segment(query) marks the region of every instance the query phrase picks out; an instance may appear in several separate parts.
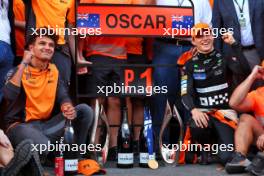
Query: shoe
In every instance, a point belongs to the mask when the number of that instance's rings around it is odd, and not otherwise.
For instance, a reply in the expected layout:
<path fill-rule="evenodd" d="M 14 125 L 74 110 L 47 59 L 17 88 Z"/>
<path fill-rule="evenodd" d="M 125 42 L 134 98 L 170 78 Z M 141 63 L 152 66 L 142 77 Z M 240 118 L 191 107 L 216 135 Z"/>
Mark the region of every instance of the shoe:
<path fill-rule="evenodd" d="M 232 160 L 225 165 L 225 169 L 227 173 L 231 174 L 236 173 L 241 173 L 245 172 L 245 168 L 249 166 L 251 162 L 242 154 L 238 152 L 235 152 Z"/>
<path fill-rule="evenodd" d="M 107 161 L 117 161 L 117 146 L 113 147 L 111 147 L 108 152 Z"/>
<path fill-rule="evenodd" d="M 29 162 L 31 157 L 32 157 L 31 145 L 33 142 L 32 140 L 26 139 L 28 140 L 23 140 L 22 142 L 18 144 L 15 150 L 14 156 L 10 162 L 2 171 L 2 175 L 7 176 L 16 176 L 25 165 Z"/>
<path fill-rule="evenodd" d="M 255 157 L 252 162 L 246 169 L 246 171 L 247 171 L 253 174 L 253 175 L 260 176 L 264 176 L 264 153 L 262 152 L 258 152 L 258 153 Z"/>

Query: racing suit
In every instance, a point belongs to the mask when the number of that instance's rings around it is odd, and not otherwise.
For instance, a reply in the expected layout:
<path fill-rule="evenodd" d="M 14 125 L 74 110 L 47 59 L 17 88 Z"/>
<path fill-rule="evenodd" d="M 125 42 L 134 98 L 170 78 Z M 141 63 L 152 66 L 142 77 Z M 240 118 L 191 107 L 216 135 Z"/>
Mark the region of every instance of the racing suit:
<path fill-rule="evenodd" d="M 230 96 L 235 85 L 230 84 L 232 81 L 232 75 L 239 75 L 245 77 L 250 73 L 250 69 L 246 60 L 242 53 L 241 46 L 235 42 L 232 46 L 234 55 L 229 58 L 224 58 L 218 51 L 214 50 L 207 54 L 203 54 L 199 53 L 187 62 L 184 67 L 181 82 L 181 95 L 184 106 L 190 111 L 195 108 L 225 110 L 230 109 L 228 104 Z M 209 115 L 208 128 L 201 128 L 197 127 L 193 119 L 190 120 L 190 128 L 193 140 L 198 142 L 201 144 L 210 144 L 212 139 L 210 135 L 213 131 L 217 138 L 218 145 L 224 144 L 230 147 L 227 152 L 218 151 L 218 155 L 222 163 L 226 163 L 230 158 L 232 153 L 231 149 L 231 145 L 233 145 L 234 137 L 234 129 L 226 123 L 222 123 L 220 120 Z"/>

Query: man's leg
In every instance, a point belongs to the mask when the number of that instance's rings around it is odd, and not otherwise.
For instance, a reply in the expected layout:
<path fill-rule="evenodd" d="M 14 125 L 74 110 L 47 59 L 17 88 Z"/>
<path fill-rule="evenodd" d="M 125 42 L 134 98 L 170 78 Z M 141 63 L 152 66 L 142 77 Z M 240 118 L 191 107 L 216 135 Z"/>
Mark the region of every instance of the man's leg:
<path fill-rule="evenodd" d="M 192 141 L 197 142 L 197 143 L 202 145 L 207 144 L 211 144 L 212 130 L 212 125 L 211 118 L 208 122 L 208 126 L 207 128 L 203 128 L 197 127 L 193 119 L 190 119 L 189 125 L 190 123 L 190 129 L 191 133 Z M 201 157 L 200 164 L 205 165 L 209 164 L 208 159 L 208 152 L 204 151 L 201 150 Z M 195 152 L 197 151 L 192 151 Z"/>
<path fill-rule="evenodd" d="M 254 143 L 258 136 L 260 136 L 264 131 L 262 127 L 258 121 L 253 117 L 252 116 L 247 114 L 244 114 L 240 116 L 240 120 L 237 128 L 235 134 L 235 154 L 232 160 L 233 161 L 231 161 L 227 163 L 225 168 L 228 173 L 237 173 L 244 172 L 246 167 L 248 167 L 250 164 L 249 160 L 246 157 L 248 150 L 249 146 Z"/>
<path fill-rule="evenodd" d="M 109 123 L 109 125 L 120 125 L 121 114 L 120 109 L 121 104 L 120 102 L 120 98 L 118 97 L 109 97 L 107 103 L 108 106 L 107 115 Z M 118 132 L 119 128 L 117 127 L 111 127 L 110 130 L 110 148 L 118 146 L 117 145 L 117 140 Z"/>
<path fill-rule="evenodd" d="M 248 114 L 242 114 L 240 118 L 237 130 L 235 132 L 235 147 L 236 151 L 246 156 L 250 145 L 257 139 L 257 137 L 264 133 L 264 131 L 262 127 L 258 121 L 252 116 Z"/>
<path fill-rule="evenodd" d="M 234 129 L 227 125 L 223 123 L 222 123 L 216 119 L 215 119 L 212 117 L 211 116 L 213 125 L 216 130 L 217 135 L 218 139 L 218 147 L 219 147 L 217 152 L 222 164 L 225 165 L 232 157 L 234 146 Z M 225 151 L 221 151 L 220 146 L 224 146 L 223 147 Z"/>
<path fill-rule="evenodd" d="M 32 123 L 34 122 L 30 123 L 22 123 L 15 126 L 9 130 L 8 129 L 7 135 L 15 149 L 20 142 L 21 142 L 26 139 L 31 139 L 35 145 L 36 148 L 32 150 L 38 150 L 38 151 L 44 158 L 48 153 L 49 152 L 45 149 L 45 145 L 47 148 L 49 139 L 44 135 L 40 128 L 40 126 L 38 122 Z"/>

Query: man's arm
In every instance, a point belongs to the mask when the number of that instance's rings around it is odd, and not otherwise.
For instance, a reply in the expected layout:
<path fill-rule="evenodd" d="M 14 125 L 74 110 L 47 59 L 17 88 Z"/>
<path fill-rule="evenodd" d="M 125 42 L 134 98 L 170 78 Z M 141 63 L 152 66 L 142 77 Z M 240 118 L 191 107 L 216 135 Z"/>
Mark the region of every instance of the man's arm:
<path fill-rule="evenodd" d="M 22 77 L 24 70 L 31 61 L 32 57 L 32 53 L 30 51 L 26 51 L 25 49 L 23 59 L 21 63 L 18 67 L 17 71 L 16 72 L 9 81 L 10 82 L 14 85 L 18 87 L 21 87 L 21 83 Z"/>
<path fill-rule="evenodd" d="M 235 57 L 234 57 L 227 59 L 227 65 L 230 70 L 234 73 L 240 75 L 244 75 L 248 76 L 250 74 L 251 70 L 247 61 L 242 51 L 242 48 L 240 44 L 236 41 L 231 33 L 226 33 L 224 34 L 223 34 L 222 38 L 225 43 L 231 46 L 232 49 L 234 54 L 235 54 Z"/>
<path fill-rule="evenodd" d="M 233 109 L 243 112 L 247 112 L 251 110 L 253 105 L 252 106 L 252 102 L 248 97 L 248 92 L 249 92 L 252 85 L 256 79 L 263 79 L 264 81 L 264 68 L 263 68 L 259 66 L 255 66 L 253 70 L 246 80 L 241 83 L 235 90 L 232 95 L 230 99 L 229 104 Z"/>

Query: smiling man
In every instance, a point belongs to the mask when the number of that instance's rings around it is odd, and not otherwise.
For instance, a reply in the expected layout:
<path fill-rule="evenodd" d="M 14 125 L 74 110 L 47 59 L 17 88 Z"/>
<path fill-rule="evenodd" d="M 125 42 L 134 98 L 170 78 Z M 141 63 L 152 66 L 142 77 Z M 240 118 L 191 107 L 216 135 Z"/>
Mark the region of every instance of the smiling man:
<path fill-rule="evenodd" d="M 65 121 L 68 120 L 72 120 L 76 137 L 76 141 L 78 145 L 86 143 L 88 132 L 93 120 L 93 116 L 91 108 L 87 105 L 83 104 L 74 107 L 67 93 L 65 86 L 61 81 L 59 77 L 59 72 L 54 64 L 50 64 L 58 37 L 54 35 L 41 35 L 39 30 L 34 36 L 33 34 L 27 44 L 29 50 L 24 52 L 23 60 L 17 68 L 9 72 L 7 81 L 4 90 L 4 96 L 8 103 L 7 112 L 4 119 L 7 127 L 7 133 L 13 145 L 15 146 L 24 139 L 32 139 L 35 144 L 46 144 L 48 147 L 49 140 L 52 144 L 58 141 L 63 134 Z M 53 110 L 56 105 L 60 105 L 62 113 L 54 116 Z M 44 159 L 48 151 L 45 152 L 42 158 Z"/>
<path fill-rule="evenodd" d="M 192 34 L 192 43 L 197 49 L 198 53 L 191 58 L 185 65 L 183 70 L 183 74 L 181 82 L 181 92 L 183 104 L 191 113 L 192 117 L 190 121 L 190 128 L 193 139 L 201 144 L 210 144 L 212 139 L 211 134 L 212 131 L 216 132 L 219 145 L 233 146 L 233 142 L 234 128 L 236 128 L 236 113 L 230 109 L 228 103 L 233 84 L 230 83 L 229 78 L 230 73 L 242 75 L 247 74 L 250 72 L 247 62 L 243 55 L 241 53 L 240 45 L 236 42 L 231 34 L 227 33 L 222 36 L 225 43 L 231 45 L 236 54 L 230 58 L 224 58 L 219 52 L 214 49 L 213 44 L 214 41 L 211 29 L 208 24 L 198 23 L 193 27 Z M 233 151 L 229 149 L 226 151 L 218 151 L 218 155 L 222 164 L 225 164 L 230 158 Z M 204 151 L 202 154 L 202 164 L 207 164 L 207 155 Z"/>

